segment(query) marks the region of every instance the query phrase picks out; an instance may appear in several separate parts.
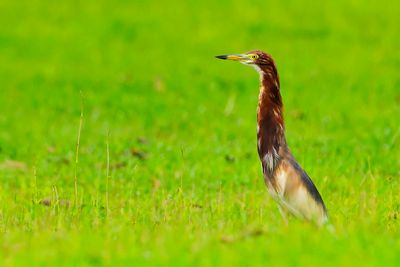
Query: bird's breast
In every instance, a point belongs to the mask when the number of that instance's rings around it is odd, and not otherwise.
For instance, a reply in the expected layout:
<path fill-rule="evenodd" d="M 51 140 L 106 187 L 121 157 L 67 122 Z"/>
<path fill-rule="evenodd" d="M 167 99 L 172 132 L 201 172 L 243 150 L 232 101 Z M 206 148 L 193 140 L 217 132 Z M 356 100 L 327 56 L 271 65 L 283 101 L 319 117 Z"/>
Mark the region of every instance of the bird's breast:
<path fill-rule="evenodd" d="M 280 163 L 275 169 L 271 176 L 269 173 L 264 171 L 264 178 L 269 192 L 272 196 L 277 197 L 283 197 L 288 179 L 288 171 L 284 168 L 282 167 L 282 163 Z"/>

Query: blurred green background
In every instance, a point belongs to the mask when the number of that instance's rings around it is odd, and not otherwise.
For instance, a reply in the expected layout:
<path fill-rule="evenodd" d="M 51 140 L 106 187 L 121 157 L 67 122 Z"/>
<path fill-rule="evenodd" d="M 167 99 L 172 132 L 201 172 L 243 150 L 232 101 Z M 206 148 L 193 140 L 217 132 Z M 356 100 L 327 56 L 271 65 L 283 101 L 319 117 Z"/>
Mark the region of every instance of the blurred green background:
<path fill-rule="evenodd" d="M 332 265 L 397 266 L 400 261 L 399 215 L 400 209 L 399 169 L 400 65 L 400 3 L 376 1 L 174 1 L 0 1 L 0 266 L 121 266 L 198 265 L 267 266 Z M 241 53 L 254 49 L 265 50 L 273 55 L 280 74 L 288 142 L 295 156 L 313 179 L 325 200 L 335 232 L 319 229 L 294 219 L 285 227 L 274 202 L 267 196 L 256 151 L 255 121 L 259 79 L 253 69 L 237 64 L 217 60 L 212 56 L 228 53 Z M 78 205 L 74 205 L 75 149 L 82 102 L 84 116 L 77 173 L 78 185 Z M 107 142 L 110 150 L 110 176 L 107 188 Z M 106 191 L 109 195 L 109 210 L 106 206 Z"/>

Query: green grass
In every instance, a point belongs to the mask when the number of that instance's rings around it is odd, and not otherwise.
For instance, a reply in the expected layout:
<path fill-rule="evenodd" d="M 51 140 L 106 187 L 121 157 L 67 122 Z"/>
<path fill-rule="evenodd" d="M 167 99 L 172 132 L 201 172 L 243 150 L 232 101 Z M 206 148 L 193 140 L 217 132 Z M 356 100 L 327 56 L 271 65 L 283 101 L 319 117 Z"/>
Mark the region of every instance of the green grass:
<path fill-rule="evenodd" d="M 355 0 L 320 3 L 313 1 L 186 1 L 179 2 L 142 1 L 0 1 L 0 266 L 161 266 L 339 266 L 397 266 L 400 261 L 400 126 L 400 59 L 399 4 Z M 284 226 L 275 204 L 267 195 L 256 151 L 255 116 L 258 92 L 258 76 L 250 67 L 214 59 L 213 55 L 244 52 L 253 49 L 266 50 L 274 56 L 280 72 L 288 141 L 293 153 L 315 182 L 326 202 L 335 234 L 292 218 L 288 227 Z M 78 207 L 74 206 L 75 149 L 79 124 L 81 91 L 83 96 L 84 116 L 77 170 L 78 190 Z M 107 141 L 110 149 L 109 211 L 106 208 Z"/>

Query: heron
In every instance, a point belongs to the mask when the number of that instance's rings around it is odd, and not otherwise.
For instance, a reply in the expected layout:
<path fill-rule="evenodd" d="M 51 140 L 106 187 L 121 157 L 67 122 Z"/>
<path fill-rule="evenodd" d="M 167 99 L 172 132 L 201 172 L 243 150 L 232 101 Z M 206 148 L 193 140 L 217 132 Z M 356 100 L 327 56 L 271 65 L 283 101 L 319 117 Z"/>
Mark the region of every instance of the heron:
<path fill-rule="evenodd" d="M 320 226 L 328 222 L 327 210 L 323 200 L 319 192 L 311 179 L 299 164 L 291 152 L 286 142 L 282 98 L 280 91 L 280 82 L 276 65 L 271 55 L 260 50 L 256 50 L 241 54 L 235 54 L 215 56 L 220 59 L 237 61 L 246 65 L 251 66 L 256 69 L 260 77 L 260 86 L 257 113 L 257 148 L 265 183 L 269 193 L 277 203 L 286 224 L 287 220 L 286 213 L 288 212 L 296 217 L 310 221 Z"/>

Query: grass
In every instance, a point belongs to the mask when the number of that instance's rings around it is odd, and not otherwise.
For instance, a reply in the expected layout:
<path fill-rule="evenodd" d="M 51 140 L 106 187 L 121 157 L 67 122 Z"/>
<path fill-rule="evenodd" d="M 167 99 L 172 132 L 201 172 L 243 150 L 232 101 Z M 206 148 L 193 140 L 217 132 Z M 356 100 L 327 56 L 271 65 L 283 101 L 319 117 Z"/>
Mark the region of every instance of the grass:
<path fill-rule="evenodd" d="M 400 261 L 400 182 L 400 122 L 400 62 L 398 18 L 400 4 L 387 5 L 377 1 L 339 1 L 320 3 L 313 1 L 189 1 L 166 3 L 151 1 L 1 1 L 0 9 L 0 266 L 157 266 L 162 265 L 185 266 L 318 266 L 358 265 L 369 266 L 396 266 Z M 326 202 L 335 234 L 291 218 L 288 228 L 284 225 L 275 204 L 267 195 L 256 151 L 255 118 L 258 90 L 258 76 L 251 68 L 214 59 L 213 55 L 243 52 L 257 48 L 269 51 L 276 60 L 281 78 L 288 142 L 294 154 L 316 183 Z M 84 114 L 80 137 L 79 154 L 75 153 L 82 101 Z M 80 155 L 76 168 L 77 194 L 74 187 L 75 158 Z"/>

